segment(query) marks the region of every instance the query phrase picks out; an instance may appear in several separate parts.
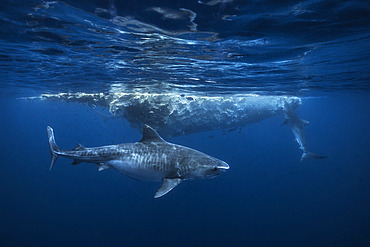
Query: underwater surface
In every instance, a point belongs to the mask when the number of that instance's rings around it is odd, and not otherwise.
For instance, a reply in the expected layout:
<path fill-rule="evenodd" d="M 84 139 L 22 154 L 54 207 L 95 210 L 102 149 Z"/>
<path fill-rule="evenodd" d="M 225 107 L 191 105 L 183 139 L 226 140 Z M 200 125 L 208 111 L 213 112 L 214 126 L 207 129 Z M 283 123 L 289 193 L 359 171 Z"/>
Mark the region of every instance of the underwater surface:
<path fill-rule="evenodd" d="M 0 131 L 1 143 L 0 190 L 2 197 L 0 205 L 0 246 L 347 246 L 370 246 L 370 5 L 368 1 L 248 1 L 226 0 L 184 1 L 139 1 L 99 0 L 79 1 L 3 0 L 0 9 Z M 149 124 L 167 141 L 195 149 L 229 163 L 230 169 L 214 178 L 186 180 L 160 199 L 152 198 L 162 182 L 136 181 L 112 169 L 99 171 L 95 164 L 70 165 L 72 160 L 60 157 L 51 171 L 46 126 L 53 126 L 57 143 L 62 149 L 71 150 L 78 144 L 90 147 L 141 141 L 143 124 Z"/>

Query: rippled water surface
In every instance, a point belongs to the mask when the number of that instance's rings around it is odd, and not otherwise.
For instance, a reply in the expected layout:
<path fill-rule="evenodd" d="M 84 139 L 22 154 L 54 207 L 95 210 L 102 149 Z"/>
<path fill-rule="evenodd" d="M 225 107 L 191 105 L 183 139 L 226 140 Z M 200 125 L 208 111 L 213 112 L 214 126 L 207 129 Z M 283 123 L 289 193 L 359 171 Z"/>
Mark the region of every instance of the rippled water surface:
<path fill-rule="evenodd" d="M 150 85 L 160 90 L 164 87 L 178 88 L 193 91 L 226 92 L 244 91 L 299 94 L 308 91 L 329 91 L 368 90 L 369 84 L 370 33 L 369 28 L 369 3 L 365 1 L 286 1 L 277 3 L 273 1 L 162 1 L 150 3 L 143 1 L 21 1 L 7 1 L 2 4 L 0 20 L 1 30 L 0 48 L 1 60 L 2 94 L 31 95 L 41 92 L 82 91 L 94 92 L 107 90 L 112 84 L 121 83 L 137 87 Z"/>

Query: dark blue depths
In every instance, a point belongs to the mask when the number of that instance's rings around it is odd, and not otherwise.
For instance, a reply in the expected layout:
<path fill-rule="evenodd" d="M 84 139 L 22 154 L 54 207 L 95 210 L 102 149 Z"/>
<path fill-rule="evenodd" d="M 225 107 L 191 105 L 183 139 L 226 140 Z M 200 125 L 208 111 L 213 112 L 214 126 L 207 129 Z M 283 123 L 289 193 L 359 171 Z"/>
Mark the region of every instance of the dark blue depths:
<path fill-rule="evenodd" d="M 370 155 L 368 151 L 370 136 L 368 128 L 369 118 L 369 97 L 362 95 L 338 95 L 306 100 L 299 113 L 311 122 L 307 129 L 307 137 L 311 150 L 329 155 L 329 159 L 299 163 L 300 152 L 288 127 L 279 127 L 283 119 L 278 117 L 232 132 L 215 131 L 173 138 L 171 142 L 189 146 L 224 160 L 232 166 L 229 171 L 214 179 L 193 181 L 186 181 L 163 198 L 153 199 L 154 192 L 161 184 L 133 180 L 111 170 L 98 172 L 96 166 L 90 164 L 70 165 L 70 160 L 60 158 L 52 171 L 48 171 L 50 159 L 45 130 L 46 124 L 54 127 L 57 141 L 62 148 L 71 149 L 78 143 L 89 146 L 138 141 L 141 134 L 121 119 L 103 119 L 98 111 L 83 105 L 19 100 L 2 100 L 0 109 L 2 118 L 0 131 L 2 139 L 1 148 L 2 159 L 0 185 L 2 198 L 1 209 L 0 240 L 3 246 L 161 246 L 171 244 L 179 246 L 230 246 L 367 246 L 370 242 L 370 198 L 369 193 Z"/>

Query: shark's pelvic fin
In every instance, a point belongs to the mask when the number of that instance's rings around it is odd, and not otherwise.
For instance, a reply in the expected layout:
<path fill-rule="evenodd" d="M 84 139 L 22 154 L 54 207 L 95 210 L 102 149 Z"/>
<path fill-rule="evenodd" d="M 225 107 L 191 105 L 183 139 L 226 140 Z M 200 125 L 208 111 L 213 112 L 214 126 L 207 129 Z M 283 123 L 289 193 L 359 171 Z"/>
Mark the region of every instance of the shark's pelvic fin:
<path fill-rule="evenodd" d="M 301 162 L 302 162 L 306 159 L 322 159 L 327 158 L 327 156 L 319 155 L 306 151 L 302 154 L 301 158 Z"/>
<path fill-rule="evenodd" d="M 48 142 L 51 155 L 51 164 L 49 170 L 49 172 L 52 168 L 54 164 L 58 157 L 58 152 L 60 152 L 60 150 L 58 146 L 56 145 L 55 140 L 53 129 L 49 126 L 47 126 L 47 128 Z"/>
<path fill-rule="evenodd" d="M 172 178 L 174 179 L 165 178 L 162 185 L 156 193 L 154 197 L 154 198 L 158 198 L 166 194 L 172 190 L 175 187 L 182 182 L 182 179 L 180 178 Z"/>
<path fill-rule="evenodd" d="M 148 125 L 144 125 L 143 134 L 143 136 L 140 142 L 165 142 L 161 136 L 153 129 L 149 126 Z"/>

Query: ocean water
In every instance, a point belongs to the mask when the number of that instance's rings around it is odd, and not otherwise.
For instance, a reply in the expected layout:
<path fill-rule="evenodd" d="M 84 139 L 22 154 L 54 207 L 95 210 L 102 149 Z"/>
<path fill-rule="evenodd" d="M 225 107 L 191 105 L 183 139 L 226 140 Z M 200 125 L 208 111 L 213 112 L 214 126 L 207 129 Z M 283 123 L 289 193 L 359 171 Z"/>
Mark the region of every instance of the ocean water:
<path fill-rule="evenodd" d="M 1 143 L 0 190 L 2 197 L 0 205 L 0 246 L 346 246 L 370 246 L 370 18 L 370 4 L 366 1 L 247 1 L 225 0 L 185 1 L 133 1 L 103 0 L 77 1 L 3 0 L 0 9 L 0 131 Z M 90 147 L 140 141 L 142 125 L 151 124 L 168 141 L 193 148 L 225 161 L 230 165 L 230 169 L 216 178 L 185 181 L 165 196 L 157 199 L 153 198 L 161 182 L 136 181 L 113 170 L 97 172 L 97 165 L 83 163 L 72 167 L 70 159 L 60 158 L 49 172 L 50 154 L 47 142 L 46 126 L 53 126 L 58 144 L 62 149 L 73 149 L 78 143 Z M 295 101 L 293 113 L 310 123 L 304 128 L 308 151 L 327 156 L 323 159 L 308 159 L 300 162 L 302 152 L 289 125 L 282 125 L 286 117 L 286 106 Z"/>

